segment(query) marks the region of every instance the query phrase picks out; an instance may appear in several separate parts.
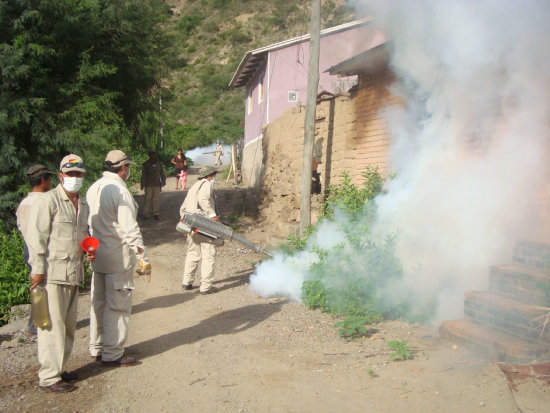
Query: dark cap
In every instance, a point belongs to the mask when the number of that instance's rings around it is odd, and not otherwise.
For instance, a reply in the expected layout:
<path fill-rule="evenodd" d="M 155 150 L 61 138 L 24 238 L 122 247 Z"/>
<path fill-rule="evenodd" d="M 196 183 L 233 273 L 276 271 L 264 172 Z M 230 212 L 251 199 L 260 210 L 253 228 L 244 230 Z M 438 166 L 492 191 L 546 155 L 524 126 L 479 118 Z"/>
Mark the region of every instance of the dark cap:
<path fill-rule="evenodd" d="M 54 175 L 55 173 L 47 168 L 47 167 L 41 164 L 37 164 L 32 166 L 27 170 L 27 176 L 34 178 L 36 178 L 40 177 L 44 175 Z"/>

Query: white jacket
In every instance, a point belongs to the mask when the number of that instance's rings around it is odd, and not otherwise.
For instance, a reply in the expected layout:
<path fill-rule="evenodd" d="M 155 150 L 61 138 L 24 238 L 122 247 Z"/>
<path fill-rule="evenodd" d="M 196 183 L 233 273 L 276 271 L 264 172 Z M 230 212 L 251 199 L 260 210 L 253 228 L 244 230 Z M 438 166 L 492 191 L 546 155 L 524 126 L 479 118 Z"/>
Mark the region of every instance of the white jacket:
<path fill-rule="evenodd" d="M 117 174 L 110 172 L 104 172 L 103 177 L 96 181 L 87 191 L 86 199 L 90 209 L 89 220 L 90 234 L 100 240 L 96 258 L 91 267 L 95 272 L 116 274 L 132 269 L 136 263 L 135 253 L 138 247 L 144 249 L 144 244 L 141 232 L 136 219 L 138 207 L 126 184 Z M 132 285 L 119 285 L 118 288 L 133 287 L 133 280 Z M 122 284 L 126 282 L 121 280 Z"/>

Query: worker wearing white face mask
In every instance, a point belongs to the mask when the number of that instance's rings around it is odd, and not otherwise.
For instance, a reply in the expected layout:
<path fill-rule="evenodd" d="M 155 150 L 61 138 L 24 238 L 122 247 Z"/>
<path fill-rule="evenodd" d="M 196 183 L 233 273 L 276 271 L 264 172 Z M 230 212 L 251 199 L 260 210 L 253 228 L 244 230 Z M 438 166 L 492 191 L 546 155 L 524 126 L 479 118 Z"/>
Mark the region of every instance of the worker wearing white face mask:
<path fill-rule="evenodd" d="M 91 234 L 100 241 L 96 258 L 92 266 L 93 271 L 91 297 L 90 328 L 90 352 L 93 360 L 101 360 L 102 364 L 116 367 L 140 364 L 135 358 L 124 354 L 124 346 L 128 336 L 134 282 L 133 273 L 137 260 L 141 261 L 143 266 L 149 265 L 148 269 L 150 275 L 150 265 L 146 256 L 142 235 L 136 219 L 138 207 L 125 182 L 130 175 L 130 166 L 135 164 L 123 151 L 113 150 L 108 153 L 104 163 L 103 177 L 96 181 L 89 189 L 86 196 L 90 209 L 89 222 Z"/>
<path fill-rule="evenodd" d="M 76 328 L 77 316 L 78 286 L 83 280 L 83 253 L 80 242 L 88 235 L 88 204 L 78 193 L 85 175 L 84 163 L 79 156 L 72 154 L 64 157 L 60 164 L 59 178 L 61 183 L 33 205 L 30 212 L 26 239 L 29 251 L 29 264 L 31 268 L 31 290 L 40 285 L 46 289 L 48 296 L 48 310 L 52 326 L 48 328 L 38 328 L 38 356 L 40 364 L 39 374 L 39 385 L 41 389 L 57 393 L 67 393 L 77 388 L 69 382 L 77 379 L 75 372 L 69 373 L 65 370 L 72 347 Z M 95 252 L 88 252 L 88 260 L 92 262 L 95 258 Z"/>

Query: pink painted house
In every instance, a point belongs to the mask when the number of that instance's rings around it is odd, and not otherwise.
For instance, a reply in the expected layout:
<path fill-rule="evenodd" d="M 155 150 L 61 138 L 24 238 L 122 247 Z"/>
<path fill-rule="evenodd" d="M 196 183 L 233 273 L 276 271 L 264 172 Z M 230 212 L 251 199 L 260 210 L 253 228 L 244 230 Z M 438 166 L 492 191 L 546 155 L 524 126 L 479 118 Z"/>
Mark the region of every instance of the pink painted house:
<path fill-rule="evenodd" d="M 309 45 L 310 35 L 308 34 L 247 52 L 238 67 L 229 85 L 231 87 L 246 87 L 244 143 L 242 166 L 243 182 L 250 186 L 258 186 L 263 172 L 262 135 L 262 128 L 282 115 L 287 109 L 305 105 L 307 89 L 309 60 Z M 353 56 L 377 46 L 385 41 L 383 33 L 373 28 L 369 18 L 340 25 L 321 31 L 319 70 L 320 74 L 318 92 L 329 92 L 335 94 L 346 91 L 357 82 L 357 76 L 339 77 L 326 72 L 331 67 Z"/>

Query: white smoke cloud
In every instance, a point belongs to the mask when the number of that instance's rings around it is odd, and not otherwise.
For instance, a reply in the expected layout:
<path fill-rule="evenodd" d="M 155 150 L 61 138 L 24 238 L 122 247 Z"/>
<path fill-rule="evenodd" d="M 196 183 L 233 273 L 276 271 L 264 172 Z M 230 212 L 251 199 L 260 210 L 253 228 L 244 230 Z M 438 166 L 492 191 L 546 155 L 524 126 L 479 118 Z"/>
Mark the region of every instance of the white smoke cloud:
<path fill-rule="evenodd" d="M 550 3 L 543 1 L 384 1 L 362 1 L 376 17 L 376 21 L 391 40 L 391 65 L 399 81 L 392 91 L 407 103 L 403 107 L 388 109 L 386 113 L 392 143 L 389 154 L 391 168 L 397 172 L 397 178 L 388 184 L 388 193 L 378 199 L 378 219 L 375 231 L 382 233 L 393 230 L 402 231 L 397 250 L 406 270 L 419 262 L 426 271 L 411 284 L 426 292 L 442 293 L 439 319 L 461 316 L 463 294 L 466 289 L 482 289 L 487 286 L 489 265 L 510 262 L 514 244 L 521 238 L 543 238 L 549 235 L 539 231 L 543 227 L 537 219 L 542 181 L 548 177 L 548 151 L 550 116 L 547 105 L 550 100 L 550 28 L 546 22 L 550 16 Z"/>
<path fill-rule="evenodd" d="M 185 152 L 186 157 L 191 158 L 195 165 L 200 165 L 204 166 L 209 165 L 214 165 L 216 157 L 214 153 L 216 148 L 216 144 L 212 144 L 212 145 L 205 147 L 196 148 Z M 223 149 L 223 156 L 221 157 L 222 165 L 229 165 L 231 162 L 231 146 L 222 145 Z"/>
<path fill-rule="evenodd" d="M 377 199 L 377 220 L 371 235 L 380 238 L 393 231 L 399 231 L 397 253 L 403 264 L 406 276 L 400 286 L 427 297 L 438 295 L 440 304 L 437 322 L 447 318 L 461 317 L 464 290 L 487 288 L 489 265 L 510 262 L 514 244 L 521 238 L 549 240 L 550 236 L 540 223 L 540 196 L 543 182 L 550 177 L 548 166 L 550 134 L 550 2 L 541 0 L 477 0 L 414 1 L 408 0 L 357 0 L 355 4 L 371 13 L 390 41 L 390 66 L 397 77 L 391 93 L 402 98 L 405 105 L 384 110 L 391 141 L 388 160 L 397 177 L 387 183 L 387 193 Z M 251 284 L 257 292 L 269 276 L 262 271 L 268 267 L 276 277 L 283 273 L 297 289 L 306 275 L 303 268 L 295 273 L 282 257 L 278 262 L 266 262 L 259 268 Z M 299 297 L 299 290 L 294 290 L 291 297 Z M 317 236 L 313 243 L 327 239 Z M 420 265 L 424 271 L 412 271 Z"/>

